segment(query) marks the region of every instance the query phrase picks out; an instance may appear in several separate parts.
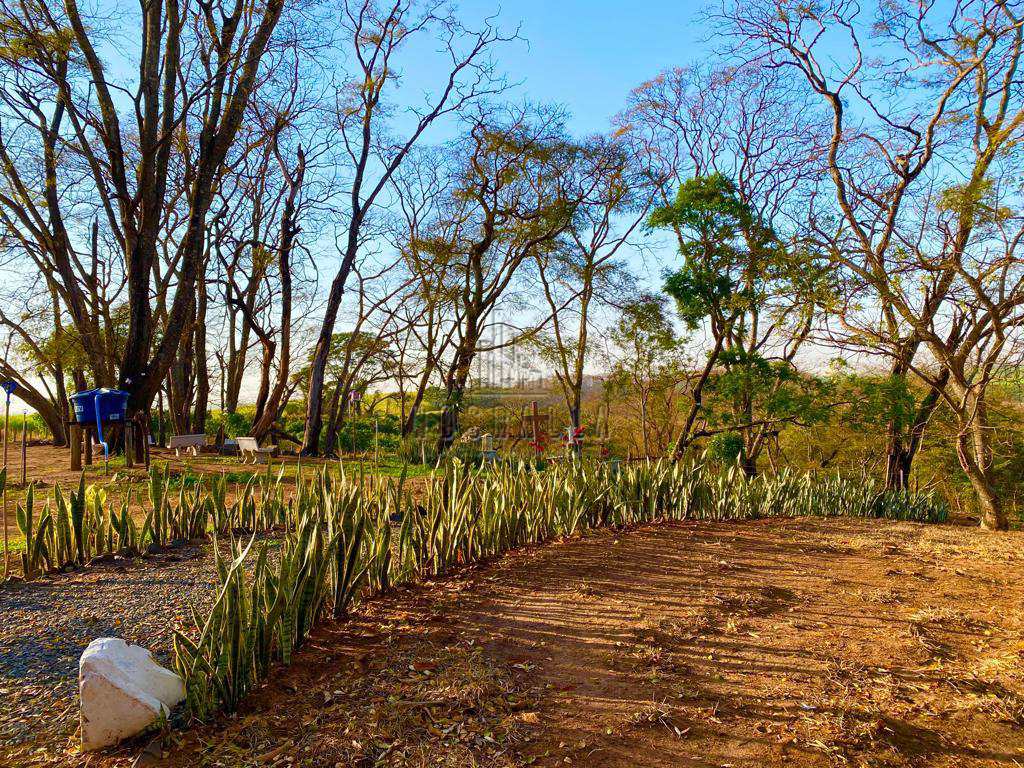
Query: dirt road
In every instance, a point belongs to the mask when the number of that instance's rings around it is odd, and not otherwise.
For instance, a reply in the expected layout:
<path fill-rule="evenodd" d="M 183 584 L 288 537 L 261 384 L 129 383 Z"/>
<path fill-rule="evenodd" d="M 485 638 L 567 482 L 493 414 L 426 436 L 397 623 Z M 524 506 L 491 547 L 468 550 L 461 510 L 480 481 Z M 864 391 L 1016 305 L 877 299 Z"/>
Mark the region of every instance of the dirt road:
<path fill-rule="evenodd" d="M 291 669 L 279 673 L 238 716 L 167 741 L 162 765 L 446 766 L 1024 766 L 1024 535 L 857 520 L 799 520 L 658 526 L 540 547 L 441 582 L 378 601 L 355 620 L 320 632 Z"/>

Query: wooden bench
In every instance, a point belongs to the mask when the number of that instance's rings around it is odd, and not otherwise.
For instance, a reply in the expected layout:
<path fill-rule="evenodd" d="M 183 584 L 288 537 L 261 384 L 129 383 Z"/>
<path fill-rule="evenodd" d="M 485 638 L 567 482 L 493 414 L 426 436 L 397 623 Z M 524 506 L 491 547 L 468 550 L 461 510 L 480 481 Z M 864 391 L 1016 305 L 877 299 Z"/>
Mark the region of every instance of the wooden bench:
<path fill-rule="evenodd" d="M 256 464 L 260 462 L 269 462 L 269 457 L 274 452 L 274 447 L 259 447 L 257 440 L 251 437 L 237 437 L 237 443 L 244 463 L 248 463 L 248 459 L 252 457 L 252 463 Z"/>
<path fill-rule="evenodd" d="M 171 436 L 168 447 L 175 450 L 175 456 L 180 456 L 180 450 L 184 449 L 189 452 L 194 456 L 198 456 L 199 448 L 204 447 L 207 441 L 205 434 L 192 434 L 188 435 L 181 435 Z"/>

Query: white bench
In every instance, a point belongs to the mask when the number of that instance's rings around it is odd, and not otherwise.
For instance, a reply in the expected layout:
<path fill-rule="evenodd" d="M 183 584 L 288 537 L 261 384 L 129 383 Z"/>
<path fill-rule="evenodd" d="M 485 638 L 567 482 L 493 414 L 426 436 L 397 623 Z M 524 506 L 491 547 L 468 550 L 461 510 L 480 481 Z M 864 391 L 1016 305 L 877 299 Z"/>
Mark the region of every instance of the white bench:
<path fill-rule="evenodd" d="M 169 448 L 174 449 L 176 456 L 180 456 L 180 450 L 184 449 L 189 452 L 194 456 L 198 456 L 198 449 L 206 445 L 206 434 L 191 434 L 189 435 L 178 435 L 170 437 Z"/>
<path fill-rule="evenodd" d="M 243 463 L 248 463 L 248 459 L 252 457 L 252 463 L 256 464 L 260 462 L 269 462 L 269 457 L 274 452 L 274 447 L 259 447 L 257 440 L 251 437 L 237 437 L 237 443 L 243 459 Z"/>

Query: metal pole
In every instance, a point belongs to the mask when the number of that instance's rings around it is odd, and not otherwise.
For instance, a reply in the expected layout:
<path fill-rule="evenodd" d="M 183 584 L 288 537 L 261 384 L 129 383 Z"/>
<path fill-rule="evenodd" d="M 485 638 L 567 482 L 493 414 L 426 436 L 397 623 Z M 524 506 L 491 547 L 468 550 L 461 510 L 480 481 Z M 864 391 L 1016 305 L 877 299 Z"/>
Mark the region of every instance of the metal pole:
<path fill-rule="evenodd" d="M 539 459 L 541 455 L 538 402 L 535 399 L 532 403 L 532 434 L 536 459 Z"/>
<path fill-rule="evenodd" d="M 4 578 L 6 578 L 9 572 L 9 555 L 10 551 L 9 544 L 8 522 L 7 509 L 7 484 L 6 479 L 8 463 L 8 434 L 10 402 L 10 393 L 8 392 L 6 402 L 3 444 L 3 469 L 5 477 L 3 492 L 3 527 L 4 549 Z"/>
<path fill-rule="evenodd" d="M 23 412 L 23 420 L 21 440 L 21 457 L 22 461 L 21 484 L 24 487 L 27 481 L 27 437 L 26 433 L 27 413 Z"/>

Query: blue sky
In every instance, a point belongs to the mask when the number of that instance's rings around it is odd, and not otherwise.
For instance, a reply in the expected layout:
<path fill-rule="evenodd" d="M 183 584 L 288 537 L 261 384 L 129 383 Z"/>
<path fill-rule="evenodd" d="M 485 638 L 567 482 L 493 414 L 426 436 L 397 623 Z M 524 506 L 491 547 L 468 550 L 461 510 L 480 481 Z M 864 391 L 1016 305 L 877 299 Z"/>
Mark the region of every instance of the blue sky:
<path fill-rule="evenodd" d="M 574 130 L 584 133 L 605 129 L 613 115 L 622 108 L 631 89 L 664 69 L 692 61 L 704 32 L 695 21 L 700 4 L 662 0 L 575 0 L 548 2 L 541 0 L 519 0 L 501 12 L 508 24 L 522 19 L 522 34 L 528 42 L 508 57 L 508 68 L 513 77 L 522 76 L 525 90 L 535 99 L 563 104 L 572 112 Z M 486 4 L 478 1 L 463 5 L 464 10 Z"/>
<path fill-rule="evenodd" d="M 520 33 L 525 41 L 506 44 L 500 48 L 499 64 L 513 82 L 521 82 L 520 93 L 533 102 L 563 104 L 572 114 L 571 130 L 580 135 L 607 129 L 610 119 L 622 108 L 631 89 L 664 69 L 695 61 L 706 33 L 697 20 L 702 3 L 653 0 L 626 2 L 619 0 L 520 0 L 499 4 L 490 0 L 464 0 L 459 7 L 460 15 L 469 20 L 492 14 L 500 8 L 499 20 L 503 31 L 510 31 L 521 25 Z M 412 72 L 405 69 L 406 85 L 429 78 L 430 71 Z"/>
<path fill-rule="evenodd" d="M 522 39 L 503 44 L 494 50 L 498 67 L 516 87 L 508 97 L 562 106 L 569 112 L 569 131 L 578 136 L 608 131 L 613 118 L 625 107 L 631 90 L 666 69 L 699 61 L 708 32 L 699 19 L 703 2 L 671 2 L 663 0 L 628 2 L 621 0 L 567 0 L 563 1 L 519 0 L 501 5 L 494 0 L 464 0 L 458 7 L 458 15 L 469 29 L 476 28 L 482 19 L 497 14 L 497 25 L 506 35 L 518 28 Z M 435 91 L 448 75 L 443 60 L 423 50 L 412 49 L 399 62 L 402 75 L 400 103 L 425 91 Z M 654 259 L 642 259 L 628 248 L 623 254 L 643 281 L 653 288 L 660 285 L 663 260 L 673 254 L 670 249 L 656 249 Z M 428 144 L 449 138 L 456 127 L 448 121 L 434 126 L 423 141 Z"/>

